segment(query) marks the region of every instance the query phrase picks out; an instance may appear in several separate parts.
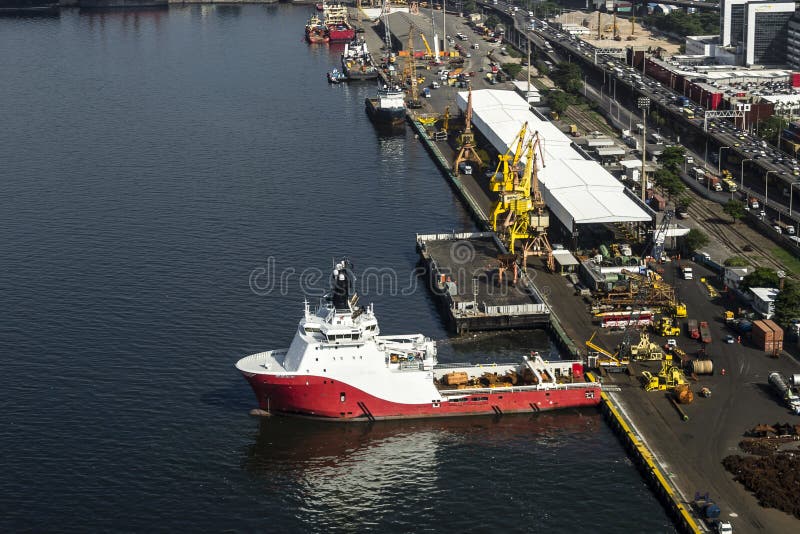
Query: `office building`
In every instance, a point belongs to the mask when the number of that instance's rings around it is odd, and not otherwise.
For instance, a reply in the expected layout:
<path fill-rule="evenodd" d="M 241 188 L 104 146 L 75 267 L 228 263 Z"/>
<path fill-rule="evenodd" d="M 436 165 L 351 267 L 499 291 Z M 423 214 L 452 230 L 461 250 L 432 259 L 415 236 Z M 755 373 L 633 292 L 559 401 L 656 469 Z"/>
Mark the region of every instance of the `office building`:
<path fill-rule="evenodd" d="M 787 55 L 789 23 L 795 12 L 795 2 L 750 2 L 746 4 L 746 12 L 744 30 L 744 40 L 745 46 L 743 63 L 748 66 L 753 65 L 787 65 Z"/>

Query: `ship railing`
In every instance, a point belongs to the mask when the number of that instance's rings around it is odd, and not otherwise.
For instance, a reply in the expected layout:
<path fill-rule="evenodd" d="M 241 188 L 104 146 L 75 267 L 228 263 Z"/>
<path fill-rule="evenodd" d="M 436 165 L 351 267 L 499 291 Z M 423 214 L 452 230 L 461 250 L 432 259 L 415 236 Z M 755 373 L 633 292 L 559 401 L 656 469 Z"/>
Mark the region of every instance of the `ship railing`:
<path fill-rule="evenodd" d="M 599 384 L 588 382 L 564 383 L 556 383 L 548 382 L 543 384 L 520 386 L 498 387 L 481 387 L 458 389 L 449 389 L 439 390 L 439 393 L 446 396 L 453 395 L 461 395 L 479 393 L 507 392 L 511 393 L 518 392 L 526 392 L 540 390 L 546 391 L 576 389 L 584 389 L 588 388 L 593 389 L 598 388 Z"/>
<path fill-rule="evenodd" d="M 550 311 L 548 306 L 544 304 L 537 304 L 531 303 L 529 304 L 508 305 L 496 306 L 485 305 L 485 313 L 488 315 L 516 315 L 539 314 L 549 314 Z"/>
<path fill-rule="evenodd" d="M 466 368 L 495 368 L 499 366 L 506 366 L 511 365 L 518 366 L 519 362 L 502 363 L 499 364 L 497 363 L 475 364 L 466 362 L 467 363 L 440 363 L 435 366 L 435 370 L 443 369 Z"/>

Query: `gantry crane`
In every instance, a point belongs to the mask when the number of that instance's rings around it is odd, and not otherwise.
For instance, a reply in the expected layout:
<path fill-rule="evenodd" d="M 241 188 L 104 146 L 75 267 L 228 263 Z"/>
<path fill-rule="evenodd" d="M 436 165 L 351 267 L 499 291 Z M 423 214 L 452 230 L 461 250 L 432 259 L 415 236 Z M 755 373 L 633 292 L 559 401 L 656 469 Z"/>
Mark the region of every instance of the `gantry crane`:
<path fill-rule="evenodd" d="M 454 172 L 458 173 L 459 166 L 462 162 L 471 161 L 475 163 L 479 169 L 483 164 L 475 149 L 475 144 L 474 135 L 471 128 L 472 112 L 472 94 L 470 85 L 468 91 L 468 98 L 465 116 L 465 128 L 460 138 L 460 150 L 455 160 L 453 168 Z"/>
<path fill-rule="evenodd" d="M 549 224 L 549 216 L 539 188 L 538 171 L 538 160 L 544 161 L 541 139 L 537 131 L 533 133 L 525 144 L 526 162 L 522 174 L 513 169 L 507 173 L 507 181 L 504 188 L 498 191 L 499 197 L 493 208 L 492 215 L 493 229 L 498 232 L 498 217 L 503 213 L 507 214 L 502 224 L 510 252 L 514 253 L 517 240 L 523 240 L 523 265 L 527 264 L 527 255 L 546 256 L 548 267 L 553 271 L 554 265 L 551 247 L 546 235 Z M 520 161 L 518 156 L 512 163 Z"/>
<path fill-rule="evenodd" d="M 524 146 L 525 136 L 527 132 L 528 123 L 526 121 L 522 126 L 516 137 L 516 149 L 512 154 L 510 145 L 506 153 L 498 156 L 498 164 L 490 182 L 490 189 L 494 192 L 499 192 L 513 188 L 513 183 L 519 171 L 518 166 L 523 152 Z M 493 227 L 497 224 L 493 220 Z"/>

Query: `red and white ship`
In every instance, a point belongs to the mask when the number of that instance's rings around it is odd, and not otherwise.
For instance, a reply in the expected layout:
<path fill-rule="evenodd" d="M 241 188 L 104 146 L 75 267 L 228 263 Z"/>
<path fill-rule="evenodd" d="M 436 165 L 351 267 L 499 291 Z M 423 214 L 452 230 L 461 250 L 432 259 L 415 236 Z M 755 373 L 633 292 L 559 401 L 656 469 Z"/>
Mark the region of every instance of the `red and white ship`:
<path fill-rule="evenodd" d="M 330 42 L 344 41 L 349 42 L 355 38 L 356 32 L 354 28 L 348 23 L 348 14 L 347 7 L 340 4 L 331 4 L 323 3 L 324 24 L 328 29 L 328 34 Z"/>
<path fill-rule="evenodd" d="M 338 420 L 367 420 L 532 412 L 597 405 L 601 401 L 600 384 L 584 381 L 582 364 L 577 361 L 545 361 L 536 352 L 518 363 L 481 365 L 463 364 L 437 364 L 435 342 L 420 334 L 391 336 L 380 336 L 378 323 L 371 305 L 365 308 L 358 305 L 358 297 L 350 292 L 354 277 L 346 259 L 333 269 L 331 291 L 314 311 L 305 302 L 305 312 L 289 348 L 250 355 L 238 361 L 236 366 L 252 386 L 261 409 L 272 414 L 296 415 Z"/>
<path fill-rule="evenodd" d="M 328 29 L 316 15 L 312 15 L 309 19 L 306 25 L 305 30 L 306 39 L 307 39 L 309 43 L 325 43 L 329 41 Z"/>

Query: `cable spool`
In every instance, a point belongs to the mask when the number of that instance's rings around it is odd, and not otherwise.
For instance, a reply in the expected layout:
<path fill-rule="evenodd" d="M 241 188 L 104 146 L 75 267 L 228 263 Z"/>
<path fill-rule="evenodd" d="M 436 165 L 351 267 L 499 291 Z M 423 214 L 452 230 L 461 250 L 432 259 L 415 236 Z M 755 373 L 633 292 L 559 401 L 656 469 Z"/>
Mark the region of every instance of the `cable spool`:
<path fill-rule="evenodd" d="M 710 375 L 713 374 L 713 360 L 694 360 L 692 363 L 692 370 L 696 375 L 706 374 Z"/>

